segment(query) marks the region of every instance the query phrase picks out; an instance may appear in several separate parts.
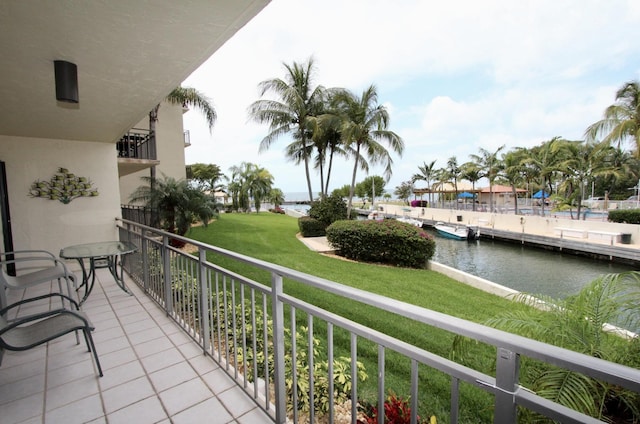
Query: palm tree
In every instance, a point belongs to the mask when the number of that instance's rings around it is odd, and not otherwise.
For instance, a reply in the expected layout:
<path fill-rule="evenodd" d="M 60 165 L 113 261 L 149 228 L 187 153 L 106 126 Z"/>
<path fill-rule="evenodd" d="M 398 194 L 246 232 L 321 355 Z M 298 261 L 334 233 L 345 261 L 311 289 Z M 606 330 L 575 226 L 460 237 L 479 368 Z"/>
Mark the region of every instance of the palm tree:
<path fill-rule="evenodd" d="M 494 182 L 498 175 L 501 169 L 501 162 L 497 155 L 506 145 L 502 145 L 496 151 L 492 152 L 480 147 L 480 155 L 473 154 L 469 156 L 479 165 L 483 172 L 483 176 L 487 178 L 489 182 L 489 192 L 490 196 L 489 200 L 490 204 L 490 211 L 494 211 L 493 192 L 492 190 Z"/>
<path fill-rule="evenodd" d="M 413 193 L 414 187 L 412 181 L 406 181 L 401 183 L 401 185 L 396 187 L 393 193 L 406 204 L 409 205 L 409 200 L 408 200 Z"/>
<path fill-rule="evenodd" d="M 608 166 L 607 158 L 614 147 L 603 143 L 597 144 L 578 141 L 568 141 L 564 140 L 554 145 L 554 153 L 564 149 L 563 159 L 558 164 L 558 168 L 563 174 L 564 178 L 560 188 L 566 193 L 564 198 L 571 198 L 575 201 L 569 205 L 577 205 L 577 215 L 580 216 L 585 186 L 591 181 L 597 177 L 611 175 L 615 176 L 620 174 L 619 170 Z"/>
<path fill-rule="evenodd" d="M 539 179 L 539 183 L 542 190 L 551 193 L 553 188 L 553 178 L 554 174 L 557 170 L 558 159 L 553 151 L 553 147 L 556 143 L 560 143 L 562 139 L 559 137 L 555 137 L 550 140 L 543 143 L 539 146 L 534 147 L 529 150 L 530 156 L 524 161 L 531 173 Z M 545 205 L 544 198 L 541 204 L 541 215 L 544 216 Z"/>
<path fill-rule="evenodd" d="M 170 92 L 165 99 L 167 101 L 172 104 L 178 104 L 184 107 L 193 107 L 200 111 L 204 114 L 210 131 L 211 131 L 217 118 L 216 112 L 209 99 L 203 94 L 194 88 L 179 86 Z M 158 111 L 161 104 L 157 104 L 149 113 L 149 124 L 150 142 L 154 153 L 156 148 L 156 126 L 158 119 Z M 152 190 L 156 180 L 156 165 L 150 167 L 150 182 Z M 157 221 L 158 217 L 152 216 L 152 221 Z"/>
<path fill-rule="evenodd" d="M 640 160 L 632 154 L 617 147 L 611 147 L 605 161 L 610 169 L 618 171 L 607 175 L 602 179 L 602 184 L 611 194 L 621 189 L 625 191 L 631 186 L 637 186 L 640 175 Z M 595 187 L 596 180 L 591 182 Z"/>
<path fill-rule="evenodd" d="M 636 157 L 640 157 L 640 82 L 636 80 L 627 82 L 616 92 L 615 103 L 606 108 L 603 119 L 595 123 L 588 127 L 585 133 L 586 140 L 590 142 L 595 142 L 599 136 L 605 136 L 601 141 L 610 144 L 617 144 L 620 148 L 620 144 L 628 140 L 633 143 L 633 147 Z"/>
<path fill-rule="evenodd" d="M 458 165 L 457 159 L 454 155 L 447 160 L 447 166 L 446 170 L 449 178 L 453 183 L 455 195 L 454 196 L 454 200 L 456 204 L 456 209 L 460 208 L 457 201 L 458 191 L 458 181 L 460 177 L 461 171 L 460 167 Z"/>
<path fill-rule="evenodd" d="M 250 118 L 260 123 L 269 123 L 269 134 L 263 138 L 260 144 L 260 152 L 267 150 L 276 139 L 282 135 L 291 134 L 294 140 L 287 148 L 288 156 L 298 163 L 304 162 L 308 189 L 309 200 L 313 202 L 313 195 L 310 176 L 309 161 L 312 151 L 311 136 L 310 129 L 312 125 L 310 118 L 318 115 L 324 101 L 324 88 L 320 86 L 312 87 L 314 72 L 313 60 L 311 57 L 305 64 L 299 64 L 295 62 L 291 65 L 284 64 L 287 74 L 284 80 L 279 78 L 262 81 L 259 85 L 262 97 L 268 92 L 273 92 L 280 100 L 258 100 L 251 105 L 248 111 Z"/>
<path fill-rule="evenodd" d="M 212 192 L 223 188 L 224 186 L 217 182 L 225 177 L 218 165 L 213 164 L 195 163 L 197 164 L 187 165 L 186 168 L 187 179 L 195 181 L 203 190 L 208 190 Z"/>
<path fill-rule="evenodd" d="M 278 208 L 285 200 L 285 196 L 280 188 L 272 188 L 269 192 L 267 196 L 268 201 L 273 204 L 275 208 Z"/>
<path fill-rule="evenodd" d="M 184 107 L 193 107 L 202 112 L 206 119 L 210 132 L 217 118 L 216 112 L 209 99 L 203 94 L 194 88 L 188 87 L 183 87 L 179 86 L 170 92 L 165 99 L 167 101 L 172 104 L 182 105 Z M 158 120 L 158 111 L 161 104 L 157 104 L 149 113 L 149 125 L 150 135 L 155 150 L 155 145 L 156 124 Z M 152 166 L 152 174 L 155 174 L 155 168 Z"/>
<path fill-rule="evenodd" d="M 341 126 L 343 121 L 339 109 L 336 109 L 335 90 L 327 89 L 328 98 L 326 104 L 326 110 L 318 117 L 312 117 L 311 120 L 313 124 L 313 143 L 316 150 L 315 164 L 315 168 L 319 169 L 321 186 L 320 194 L 323 197 L 328 195 L 329 186 L 334 156 L 346 157 L 347 155 L 342 145 Z M 326 168 L 326 178 L 323 176 Z"/>
<path fill-rule="evenodd" d="M 475 186 L 477 182 L 482 178 L 482 173 L 480 167 L 476 163 L 472 162 L 467 162 L 461 165 L 461 172 L 460 177 L 472 183 L 472 191 L 475 196 Z M 474 197 L 472 208 L 474 212 L 476 209 L 476 202 Z"/>
<path fill-rule="evenodd" d="M 273 176 L 265 169 L 255 164 L 248 162 L 243 162 L 238 166 L 233 166 L 229 169 L 232 173 L 232 183 L 228 185 L 232 191 L 232 197 L 237 199 L 238 208 L 249 212 L 251 209 L 251 201 L 252 199 L 257 212 L 259 212 L 262 201 L 266 198 L 271 190 L 273 182 Z"/>
<path fill-rule="evenodd" d="M 158 211 L 161 227 L 167 231 L 180 235 L 185 235 L 194 219 L 198 219 L 206 226 L 208 222 L 216 213 L 216 206 L 213 198 L 205 195 L 203 191 L 190 185 L 186 179 L 179 180 L 163 175 L 163 179 L 152 181 L 151 177 L 143 177 L 141 179 L 149 184 L 138 187 L 131 195 L 130 201 L 134 203 L 143 202 L 146 206 Z M 177 242 L 173 240 L 172 242 L 175 246 Z"/>
<path fill-rule="evenodd" d="M 380 163 L 385 166 L 384 177 L 388 181 L 392 173 L 391 167 L 393 162 L 388 151 L 380 142 L 386 142 L 393 151 L 401 155 L 404 149 L 404 143 L 400 136 L 388 129 L 389 121 L 389 114 L 384 106 L 377 104 L 378 97 L 375 85 L 370 85 L 359 97 L 346 90 L 336 94 L 337 100 L 340 104 L 345 119 L 342 126 L 342 139 L 346 149 L 354 161 L 350 192 L 348 202 L 348 215 L 350 216 L 358 168 L 368 170 L 369 165 L 368 160 L 372 164 Z"/>
<path fill-rule="evenodd" d="M 514 200 L 514 213 L 518 215 L 518 204 L 517 187 L 522 186 L 525 181 L 525 176 L 527 153 L 525 149 L 517 148 L 514 150 L 510 151 L 503 155 L 502 161 L 504 165 L 504 170 L 503 175 L 511 187 Z"/>
<path fill-rule="evenodd" d="M 268 195 L 271 190 L 273 182 L 273 177 L 269 172 L 269 171 L 256 165 L 252 165 L 250 174 L 246 176 L 247 182 L 248 192 L 253 199 L 256 212 L 260 212 L 260 207 L 262 202 Z"/>
<path fill-rule="evenodd" d="M 431 182 L 434 178 L 436 160 L 433 160 L 428 166 L 426 162 L 423 162 L 423 166 L 418 166 L 419 173 L 414 174 L 410 180 L 414 183 L 417 181 L 425 181 L 427 185 L 427 189 L 429 193 L 429 205 L 432 206 L 432 197 Z"/>
<path fill-rule="evenodd" d="M 434 171 L 434 182 L 433 186 L 437 187 L 438 191 L 438 197 L 441 209 L 445 207 L 446 195 L 445 191 L 447 186 L 450 182 L 449 174 L 446 168 L 439 168 Z"/>
<path fill-rule="evenodd" d="M 625 338 L 607 329 L 608 324 L 616 324 L 628 328 L 637 328 L 638 283 L 640 279 L 638 272 L 631 273 L 603 275 L 592 282 L 576 295 L 563 299 L 553 299 L 546 296 L 521 294 L 516 299 L 532 307 L 524 309 L 515 308 L 487 321 L 486 325 L 606 360 L 637 368 L 638 340 Z M 522 362 L 522 376 L 529 380 L 522 382 L 537 394 L 573 409 L 608 422 L 613 422 L 614 417 L 620 420 L 614 422 L 636 422 L 640 415 L 640 399 L 637 393 L 632 393 L 613 384 L 598 381 L 570 370 L 541 365 L 534 361 L 527 360 Z M 454 343 L 454 352 L 470 360 L 470 342 L 458 336 Z M 542 302 L 549 307 L 541 309 Z"/>

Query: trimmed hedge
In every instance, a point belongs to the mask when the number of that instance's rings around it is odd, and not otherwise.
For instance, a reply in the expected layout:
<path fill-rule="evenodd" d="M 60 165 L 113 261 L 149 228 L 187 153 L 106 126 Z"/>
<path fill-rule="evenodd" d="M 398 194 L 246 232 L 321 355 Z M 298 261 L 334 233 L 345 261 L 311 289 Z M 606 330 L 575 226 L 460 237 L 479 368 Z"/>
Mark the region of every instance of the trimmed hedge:
<path fill-rule="evenodd" d="M 326 229 L 327 240 L 337 249 L 337 254 L 353 260 L 368 262 L 384 263 L 399 266 L 417 268 L 426 268 L 427 262 L 433 255 L 435 251 L 435 242 L 432 236 L 421 229 L 409 224 L 403 223 L 393 219 L 386 219 L 381 221 L 371 220 L 361 220 L 357 221 L 347 220 L 336 221 Z"/>
<path fill-rule="evenodd" d="M 623 223 L 634 224 L 640 224 L 640 209 L 628 209 L 626 210 L 610 210 L 608 213 L 608 220 L 611 222 Z"/>
<path fill-rule="evenodd" d="M 325 235 L 326 224 L 314 218 L 307 216 L 302 217 L 298 218 L 298 225 L 300 232 L 303 237 L 319 237 Z"/>
<path fill-rule="evenodd" d="M 329 196 L 326 196 L 317 201 L 312 202 L 311 206 L 308 212 L 308 216 L 324 223 L 326 227 L 338 220 L 348 219 L 347 212 L 347 205 L 343 198 L 338 193 L 334 193 Z"/>

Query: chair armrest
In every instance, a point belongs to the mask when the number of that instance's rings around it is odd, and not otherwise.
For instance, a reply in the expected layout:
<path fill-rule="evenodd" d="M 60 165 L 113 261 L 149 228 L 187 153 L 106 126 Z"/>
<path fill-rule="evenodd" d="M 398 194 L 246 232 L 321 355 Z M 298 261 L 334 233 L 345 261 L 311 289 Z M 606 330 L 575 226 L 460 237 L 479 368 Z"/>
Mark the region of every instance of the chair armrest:
<path fill-rule="evenodd" d="M 18 260 L 18 256 L 28 255 L 27 259 L 31 257 L 36 257 L 42 259 L 57 259 L 55 255 L 49 251 L 43 250 L 15 250 L 17 251 L 0 252 L 0 261 L 6 260 L 6 257 L 12 255 Z"/>
<path fill-rule="evenodd" d="M 79 305 L 77 301 L 68 296 L 61 293 L 51 293 L 39 296 L 22 300 L 8 305 L 0 310 L 0 316 L 4 316 L 8 311 L 18 306 L 28 303 L 48 298 L 55 297 L 60 297 L 65 299 L 71 302 L 75 306 L 76 310 L 79 310 Z"/>

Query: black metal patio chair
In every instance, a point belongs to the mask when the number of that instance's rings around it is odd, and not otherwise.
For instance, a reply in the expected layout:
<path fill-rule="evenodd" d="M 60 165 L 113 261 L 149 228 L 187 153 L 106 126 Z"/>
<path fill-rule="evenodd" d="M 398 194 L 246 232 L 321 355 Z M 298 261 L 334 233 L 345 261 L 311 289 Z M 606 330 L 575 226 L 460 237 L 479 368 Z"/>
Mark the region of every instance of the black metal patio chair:
<path fill-rule="evenodd" d="M 52 293 L 23 300 L 0 309 L 0 366 L 4 350 L 15 351 L 25 351 L 65 335 L 72 332 L 76 333 L 76 344 L 80 344 L 77 334 L 78 330 L 83 332 L 88 351 L 92 352 L 100 377 L 102 377 L 103 373 L 91 334 L 94 328 L 86 314 L 80 310 L 77 302 L 68 296 L 58 293 Z M 74 306 L 74 310 L 62 308 L 20 317 L 8 322 L 6 318 L 7 312 L 12 309 L 28 303 L 57 296 L 61 297 Z"/>

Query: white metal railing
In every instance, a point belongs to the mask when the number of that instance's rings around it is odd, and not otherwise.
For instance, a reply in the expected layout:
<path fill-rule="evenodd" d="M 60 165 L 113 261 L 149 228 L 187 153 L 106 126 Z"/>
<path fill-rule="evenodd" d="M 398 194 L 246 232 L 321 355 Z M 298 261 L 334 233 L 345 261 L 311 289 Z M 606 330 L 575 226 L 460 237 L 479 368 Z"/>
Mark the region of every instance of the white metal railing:
<path fill-rule="evenodd" d="M 493 411 L 494 423 L 515 423 L 517 407 L 526 408 L 560 422 L 573 423 L 597 423 L 601 422 L 539 396 L 518 384 L 520 357 L 526 356 L 640 393 L 640 370 L 631 368 L 539 342 L 334 282 L 125 220 L 118 220 L 120 239 L 136 243 L 140 250 L 126 261 L 130 276 L 153 299 L 221 366 L 250 397 L 279 424 L 287 422 L 287 411 L 293 411 L 293 421 L 298 423 L 298 407 L 304 396 L 314 406 L 315 386 L 323 376 L 314 375 L 314 337 L 321 337 L 326 349 L 327 376 L 333 376 L 337 337 L 348 340 L 352 399 L 359 399 L 358 368 L 358 352 L 363 344 L 378 351 L 378 370 L 368 370 L 369 376 L 377 376 L 377 403 L 383 405 L 385 398 L 385 358 L 393 353 L 411 362 L 411 373 L 407 377 L 411 403 L 411 422 L 416 424 L 420 390 L 425 390 L 430 374 L 437 370 L 451 376 L 449 422 L 460 423 L 461 381 L 494 396 Z M 307 286 L 310 291 L 319 290 L 429 326 L 435 327 L 494 346 L 496 350 L 496 376 L 485 374 L 363 325 L 286 293 L 282 285 L 285 279 Z M 253 267 L 261 282 L 230 271 L 209 260 L 207 254 L 226 260 L 238 261 Z M 197 249 L 197 254 L 188 254 L 171 246 L 171 239 L 192 243 Z M 292 365 L 289 358 L 297 358 L 302 350 L 309 362 L 304 370 Z M 328 422 L 334 423 L 334 399 L 329 395 Z M 301 379 L 308 381 L 308 391 L 299 393 L 297 381 Z M 327 393 L 335 393 L 333 378 L 325 378 L 329 385 Z M 356 423 L 356 402 L 351 402 L 352 423 Z M 285 381 L 287 368 L 293 380 L 289 391 Z M 306 344 L 295 333 L 306 331 Z M 314 408 L 309 413 L 309 422 L 314 422 Z M 446 422 L 445 417 L 438 417 L 439 422 Z"/>

